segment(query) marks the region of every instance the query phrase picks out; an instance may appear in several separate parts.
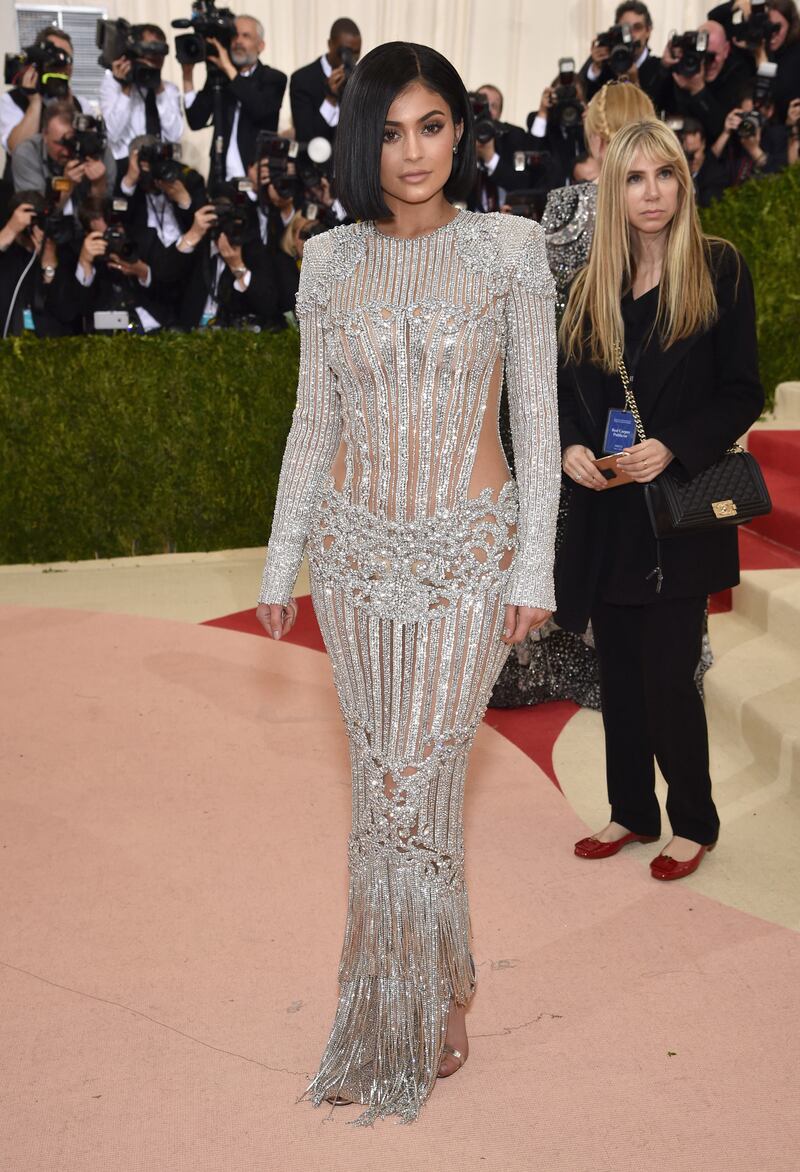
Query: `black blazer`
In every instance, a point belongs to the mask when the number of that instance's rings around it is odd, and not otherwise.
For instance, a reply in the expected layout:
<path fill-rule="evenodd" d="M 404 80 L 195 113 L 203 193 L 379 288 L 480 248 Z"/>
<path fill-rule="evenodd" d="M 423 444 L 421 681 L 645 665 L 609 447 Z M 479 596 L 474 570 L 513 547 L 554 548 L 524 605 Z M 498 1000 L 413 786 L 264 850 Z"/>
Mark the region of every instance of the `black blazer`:
<path fill-rule="evenodd" d="M 243 294 L 236 289 L 233 275 L 227 266 L 223 267 L 216 292 L 218 324 L 227 326 L 233 318 L 248 316 L 255 317 L 263 329 L 279 329 L 285 326 L 281 306 L 281 281 L 273 254 L 252 235 L 242 246 L 243 261 L 252 274 L 248 289 Z M 177 264 L 183 266 L 183 296 L 177 311 L 178 329 L 190 330 L 199 326 L 208 295 L 212 290 L 217 268 L 217 257 L 210 254 L 210 242 L 206 237 L 193 254 L 180 254 L 173 244 L 169 251 Z"/>
<path fill-rule="evenodd" d="M 647 437 L 661 440 L 675 455 L 674 470 L 691 478 L 716 461 L 757 419 L 763 408 L 763 390 L 759 378 L 752 279 L 743 260 L 730 245 L 713 245 L 712 264 L 719 308 L 718 320 L 710 329 L 680 341 L 664 352 L 656 338 L 645 347 L 637 367 L 634 390 Z M 630 566 L 642 591 L 641 601 L 655 599 L 655 579 L 644 580 L 659 560 L 646 509 L 643 485 L 629 485 L 599 493 L 569 481 L 570 497 L 564 533 L 556 558 L 557 622 L 566 629 L 583 633 L 595 604 L 611 509 L 626 511 L 624 532 L 631 534 Z M 738 543 L 735 527 L 725 527 L 706 535 L 671 538 L 661 541 L 660 562 L 664 575 L 660 598 L 702 596 L 730 587 L 739 582 Z M 608 404 L 624 399 L 619 374 L 608 374 L 584 360 L 580 365 L 559 363 L 558 388 L 562 451 L 572 444 L 582 444 L 601 455 Z"/>
<path fill-rule="evenodd" d="M 223 109 L 223 133 L 224 137 L 223 156 L 227 153 L 237 103 L 241 103 L 237 139 L 239 149 L 245 170 L 255 161 L 256 140 L 259 130 L 277 131 L 279 114 L 288 79 L 284 73 L 258 62 L 253 73 L 246 77 L 240 75 L 225 84 L 222 91 Z M 208 81 L 185 112 L 190 129 L 199 130 L 213 121 L 213 91 Z M 213 158 L 213 141 L 210 151 Z"/>
<path fill-rule="evenodd" d="M 319 110 L 327 94 L 327 78 L 318 59 L 300 68 L 291 75 L 289 88 L 292 119 L 297 140 L 306 143 L 315 137 L 324 137 L 333 143 L 337 127 L 331 127 L 320 114 Z"/>

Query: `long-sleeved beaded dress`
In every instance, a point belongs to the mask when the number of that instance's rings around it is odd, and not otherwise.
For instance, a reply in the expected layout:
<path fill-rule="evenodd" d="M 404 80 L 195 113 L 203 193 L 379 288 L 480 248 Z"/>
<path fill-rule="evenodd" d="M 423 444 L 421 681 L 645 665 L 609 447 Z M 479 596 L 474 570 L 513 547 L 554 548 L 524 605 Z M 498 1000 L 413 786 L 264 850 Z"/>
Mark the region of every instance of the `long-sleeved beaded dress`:
<path fill-rule="evenodd" d="M 305 547 L 309 558 L 312 599 L 329 655 L 350 746 L 352 785 L 348 915 L 339 969 L 340 996 L 335 1021 L 318 1071 L 305 1093 L 317 1104 L 333 1093 L 365 1105 L 357 1124 L 392 1114 L 412 1121 L 434 1085 L 442 1053 L 450 999 L 467 1004 L 475 985 L 463 851 L 463 795 L 468 753 L 508 648 L 501 639 L 505 603 L 554 608 L 552 564 L 560 472 L 555 375 L 554 287 L 539 226 L 519 217 L 459 211 L 450 223 L 412 240 L 388 237 L 370 221 L 327 231 L 306 244 L 297 303 L 301 348 L 298 400 L 283 460 L 260 602 L 287 603 Z M 505 362 L 518 479 L 492 485 L 476 483 L 473 473 L 490 446 L 499 449 L 498 408 Z"/>

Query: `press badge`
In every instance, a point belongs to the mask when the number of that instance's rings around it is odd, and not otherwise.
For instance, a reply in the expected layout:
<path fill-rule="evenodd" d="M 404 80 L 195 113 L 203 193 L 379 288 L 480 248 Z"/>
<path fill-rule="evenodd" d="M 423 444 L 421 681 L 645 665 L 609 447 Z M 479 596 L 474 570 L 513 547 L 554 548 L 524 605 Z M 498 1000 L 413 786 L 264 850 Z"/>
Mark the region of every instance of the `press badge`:
<path fill-rule="evenodd" d="M 609 454 L 619 454 L 626 448 L 636 444 L 636 424 L 633 414 L 629 410 L 611 408 L 608 412 L 608 416 L 604 440 L 604 453 Z"/>

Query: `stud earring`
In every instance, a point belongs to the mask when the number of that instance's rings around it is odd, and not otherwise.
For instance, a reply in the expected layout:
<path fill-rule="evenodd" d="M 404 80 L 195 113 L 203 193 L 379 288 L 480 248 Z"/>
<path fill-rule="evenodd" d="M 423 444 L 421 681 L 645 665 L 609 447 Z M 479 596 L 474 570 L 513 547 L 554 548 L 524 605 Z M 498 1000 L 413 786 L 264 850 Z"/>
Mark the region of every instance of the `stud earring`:
<path fill-rule="evenodd" d="M 458 147 L 458 143 L 456 142 L 453 146 L 453 154 L 456 154 L 457 152 Z"/>

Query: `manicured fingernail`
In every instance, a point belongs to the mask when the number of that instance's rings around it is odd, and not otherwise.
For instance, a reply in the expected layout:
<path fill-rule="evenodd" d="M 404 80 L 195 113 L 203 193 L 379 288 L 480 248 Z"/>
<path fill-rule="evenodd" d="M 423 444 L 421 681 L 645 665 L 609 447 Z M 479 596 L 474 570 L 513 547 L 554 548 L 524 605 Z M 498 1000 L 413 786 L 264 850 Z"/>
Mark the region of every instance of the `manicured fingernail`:
<path fill-rule="evenodd" d="M 508 637 L 511 633 L 509 629 L 505 628 L 503 630 L 503 637 Z"/>
<path fill-rule="evenodd" d="M 276 640 L 281 638 L 280 637 L 280 630 L 276 628 L 273 628 L 272 631 L 273 636 Z"/>

